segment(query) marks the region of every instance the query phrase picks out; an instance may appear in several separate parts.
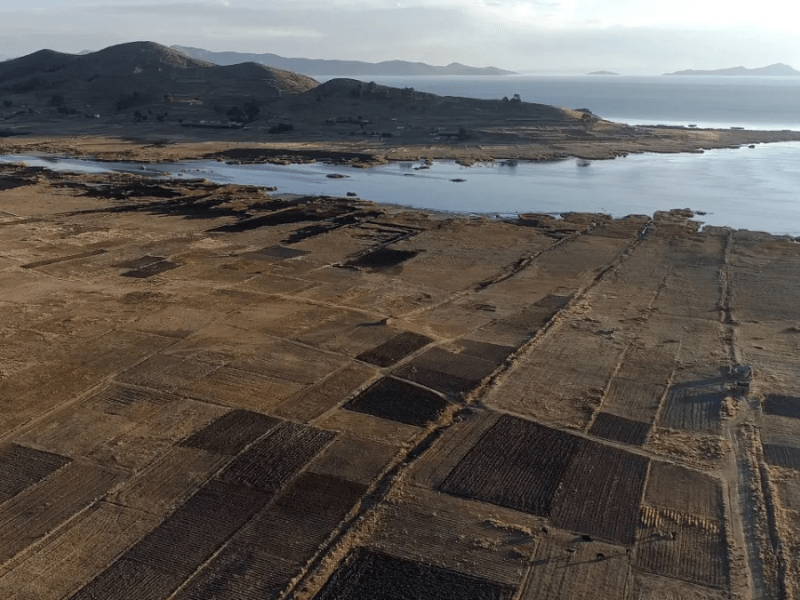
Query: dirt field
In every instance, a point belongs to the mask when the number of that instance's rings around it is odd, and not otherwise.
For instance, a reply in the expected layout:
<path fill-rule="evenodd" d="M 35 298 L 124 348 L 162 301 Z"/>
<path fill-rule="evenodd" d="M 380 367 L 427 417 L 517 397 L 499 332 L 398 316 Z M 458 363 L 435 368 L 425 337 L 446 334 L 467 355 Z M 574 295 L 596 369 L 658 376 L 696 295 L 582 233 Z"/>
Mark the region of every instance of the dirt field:
<path fill-rule="evenodd" d="M 580 214 L 506 221 L 448 216 L 381 206 L 353 198 L 272 199 L 263 189 L 195 181 L 155 182 L 132 175 L 73 175 L 5 164 L 0 170 L 0 596 L 9 600 L 475 598 L 480 599 L 695 600 L 800 598 L 800 319 L 797 302 L 800 244 L 790 238 L 698 226 L 679 211 L 620 219 Z"/>

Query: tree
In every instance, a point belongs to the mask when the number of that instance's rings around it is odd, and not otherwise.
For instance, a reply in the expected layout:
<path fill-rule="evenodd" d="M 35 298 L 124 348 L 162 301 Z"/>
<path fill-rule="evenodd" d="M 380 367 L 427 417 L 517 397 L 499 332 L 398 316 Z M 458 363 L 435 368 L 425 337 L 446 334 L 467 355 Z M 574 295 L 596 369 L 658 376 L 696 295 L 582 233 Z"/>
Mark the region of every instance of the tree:
<path fill-rule="evenodd" d="M 257 119 L 260 113 L 260 108 L 258 104 L 255 100 L 251 100 L 244 105 L 244 111 L 246 118 L 246 122 L 250 123 Z"/>
<path fill-rule="evenodd" d="M 246 120 L 246 116 L 244 112 L 238 107 L 234 106 L 234 107 L 230 109 L 227 113 L 228 118 L 232 121 L 242 123 Z"/>
<path fill-rule="evenodd" d="M 289 123 L 290 124 L 280 123 L 272 127 L 267 131 L 271 134 L 278 134 L 294 130 L 293 124 Z"/>

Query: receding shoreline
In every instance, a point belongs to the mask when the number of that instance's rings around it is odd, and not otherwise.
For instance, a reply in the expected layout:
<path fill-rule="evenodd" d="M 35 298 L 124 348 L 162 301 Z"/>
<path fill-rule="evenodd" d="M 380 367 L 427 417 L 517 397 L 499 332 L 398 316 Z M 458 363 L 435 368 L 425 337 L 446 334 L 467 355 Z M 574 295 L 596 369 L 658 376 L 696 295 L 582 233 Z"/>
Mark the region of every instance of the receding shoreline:
<path fill-rule="evenodd" d="M 734 148 L 765 143 L 800 141 L 800 132 L 679 128 L 673 127 L 626 126 L 603 121 L 595 127 L 591 136 L 583 135 L 573 127 L 553 128 L 534 127 L 510 129 L 503 132 L 469 130 L 469 138 L 458 142 L 412 138 L 381 140 L 362 140 L 332 139 L 317 135 L 264 136 L 253 130 L 218 133 L 174 132 L 177 136 L 156 128 L 149 131 L 138 128 L 113 134 L 88 131 L 78 136 L 67 132 L 48 136 L 34 130 L 29 135 L 0 138 L 0 154 L 43 152 L 104 161 L 170 162 L 197 159 L 215 159 L 248 163 L 290 164 L 322 160 L 366 168 L 395 161 L 432 160 L 453 160 L 465 165 L 502 160 L 545 161 L 568 159 L 604 160 L 642 153 L 696 153 L 711 149 Z"/>

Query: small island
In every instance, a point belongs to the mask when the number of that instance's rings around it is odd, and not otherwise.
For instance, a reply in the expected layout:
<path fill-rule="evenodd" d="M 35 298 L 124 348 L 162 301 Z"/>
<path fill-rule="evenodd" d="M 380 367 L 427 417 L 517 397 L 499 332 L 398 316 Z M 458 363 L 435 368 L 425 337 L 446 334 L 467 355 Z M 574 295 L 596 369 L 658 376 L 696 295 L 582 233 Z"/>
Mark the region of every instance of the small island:
<path fill-rule="evenodd" d="M 600 71 L 595 71 L 587 73 L 587 75 L 601 75 L 614 76 L 619 75 L 619 73 L 603 70 L 598 70 Z"/>

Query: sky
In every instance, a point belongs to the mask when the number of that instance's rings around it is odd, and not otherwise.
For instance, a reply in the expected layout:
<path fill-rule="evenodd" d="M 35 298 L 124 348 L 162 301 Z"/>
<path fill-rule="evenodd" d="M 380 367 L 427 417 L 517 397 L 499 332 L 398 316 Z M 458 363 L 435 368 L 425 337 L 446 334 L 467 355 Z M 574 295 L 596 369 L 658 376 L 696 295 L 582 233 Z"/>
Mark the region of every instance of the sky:
<path fill-rule="evenodd" d="M 684 69 L 716 69 L 742 65 L 751 68 L 781 62 L 800 68 L 800 4 L 781 0 L 549 0 L 238 0 L 0 0 L 0 58 L 20 56 L 44 48 L 73 53 L 125 42 L 147 40 L 166 45 L 192 46 L 214 51 L 267 52 L 292 57 L 377 61 L 399 59 L 442 65 L 457 62 L 474 66 L 493 66 L 523 72 L 582 73 L 600 69 L 635 75 L 659 74 Z"/>

